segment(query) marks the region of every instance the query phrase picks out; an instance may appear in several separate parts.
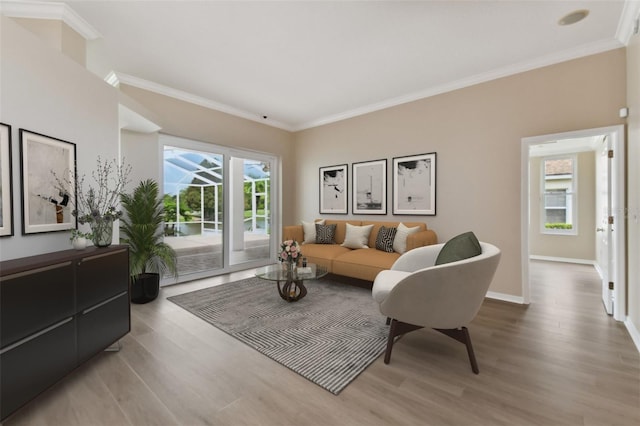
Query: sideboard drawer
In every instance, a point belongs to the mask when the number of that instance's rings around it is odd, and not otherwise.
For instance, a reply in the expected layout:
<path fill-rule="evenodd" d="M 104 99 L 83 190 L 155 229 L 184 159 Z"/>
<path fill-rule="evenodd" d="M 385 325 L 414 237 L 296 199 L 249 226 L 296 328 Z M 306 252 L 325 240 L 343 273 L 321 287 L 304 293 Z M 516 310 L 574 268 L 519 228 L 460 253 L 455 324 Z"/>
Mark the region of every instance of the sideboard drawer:
<path fill-rule="evenodd" d="M 129 293 L 126 291 L 113 297 L 102 303 L 88 309 L 81 313 L 77 316 L 78 338 L 78 358 L 79 362 L 83 362 L 97 352 L 103 350 L 115 341 L 119 339 L 130 331 L 130 321 L 129 312 L 130 306 L 129 297 Z"/>
<path fill-rule="evenodd" d="M 0 347 L 3 348 L 25 337 L 48 327 L 63 319 L 75 315 L 75 284 L 73 279 L 74 267 L 70 260 L 49 266 L 0 277 Z"/>
<path fill-rule="evenodd" d="M 0 393 L 2 397 L 2 404 L 0 404 L 0 415 L 3 419 L 9 414 L 53 384 L 75 367 L 77 362 L 75 318 L 68 318 L 41 334 L 37 334 L 23 341 L 7 347 L 0 352 Z"/>
<path fill-rule="evenodd" d="M 78 261 L 76 270 L 77 276 L 77 309 L 80 311 L 91 307 L 115 295 L 128 290 L 129 282 L 128 268 L 129 260 L 128 250 L 124 247 L 121 251 L 107 252 L 102 254 L 98 251 L 95 255 L 84 257 Z"/>

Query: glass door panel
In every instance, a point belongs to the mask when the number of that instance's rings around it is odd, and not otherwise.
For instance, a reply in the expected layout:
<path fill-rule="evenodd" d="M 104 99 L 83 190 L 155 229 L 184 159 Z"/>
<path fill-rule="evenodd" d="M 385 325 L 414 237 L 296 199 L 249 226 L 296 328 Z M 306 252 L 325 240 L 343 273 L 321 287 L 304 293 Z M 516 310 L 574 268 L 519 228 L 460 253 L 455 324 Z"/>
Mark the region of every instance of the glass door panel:
<path fill-rule="evenodd" d="M 230 254 L 229 259 L 230 265 L 261 261 L 272 259 L 271 250 L 272 245 L 271 218 L 272 182 L 271 178 L 272 162 L 267 159 L 249 158 L 244 158 L 232 156 L 229 162 L 229 179 L 230 189 L 229 193 L 230 207 L 229 218 Z"/>
<path fill-rule="evenodd" d="M 223 155 L 201 150 L 194 150 L 164 145 L 164 198 L 165 220 L 165 242 L 174 248 L 178 257 L 178 271 L 180 282 L 201 276 L 209 271 L 224 268 L 223 234 L 224 230 L 224 200 L 223 193 L 224 175 L 223 171 L 224 159 Z"/>

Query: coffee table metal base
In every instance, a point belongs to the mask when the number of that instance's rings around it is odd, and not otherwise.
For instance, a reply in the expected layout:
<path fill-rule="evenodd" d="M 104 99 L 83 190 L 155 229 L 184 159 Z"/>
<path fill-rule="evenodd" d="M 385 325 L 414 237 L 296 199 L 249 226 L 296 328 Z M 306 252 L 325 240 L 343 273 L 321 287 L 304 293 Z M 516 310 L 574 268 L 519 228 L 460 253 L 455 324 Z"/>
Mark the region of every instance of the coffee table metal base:
<path fill-rule="evenodd" d="M 299 300 L 306 296 L 307 290 L 303 283 L 303 280 L 298 280 L 288 279 L 285 281 L 277 281 L 277 286 L 280 297 L 288 302 L 294 302 Z"/>

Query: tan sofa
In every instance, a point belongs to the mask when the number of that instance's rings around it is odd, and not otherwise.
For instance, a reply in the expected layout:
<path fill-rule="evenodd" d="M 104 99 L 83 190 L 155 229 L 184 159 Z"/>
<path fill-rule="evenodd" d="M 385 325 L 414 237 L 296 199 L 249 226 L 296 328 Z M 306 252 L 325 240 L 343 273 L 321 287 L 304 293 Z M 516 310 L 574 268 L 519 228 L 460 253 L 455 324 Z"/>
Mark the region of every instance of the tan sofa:
<path fill-rule="evenodd" d="M 372 282 L 380 271 L 390 269 L 392 265 L 400 255 L 396 252 L 390 253 L 376 249 L 376 237 L 381 226 L 390 227 L 397 227 L 401 222 L 354 220 L 331 220 L 327 219 L 324 224 L 329 225 L 336 224 L 335 244 L 324 244 L 306 243 L 301 246 L 303 256 L 307 258 L 309 263 L 313 263 L 327 267 L 330 273 L 364 280 Z M 357 226 L 373 225 L 369 238 L 368 244 L 369 248 L 353 249 L 340 246 L 345 240 L 347 223 Z M 420 226 L 419 232 L 407 236 L 407 251 L 415 248 L 438 243 L 436 233 L 428 228 L 425 223 L 417 222 L 403 222 L 406 227 Z M 293 239 L 299 242 L 304 241 L 304 233 L 302 225 L 285 226 L 283 230 L 283 240 Z"/>

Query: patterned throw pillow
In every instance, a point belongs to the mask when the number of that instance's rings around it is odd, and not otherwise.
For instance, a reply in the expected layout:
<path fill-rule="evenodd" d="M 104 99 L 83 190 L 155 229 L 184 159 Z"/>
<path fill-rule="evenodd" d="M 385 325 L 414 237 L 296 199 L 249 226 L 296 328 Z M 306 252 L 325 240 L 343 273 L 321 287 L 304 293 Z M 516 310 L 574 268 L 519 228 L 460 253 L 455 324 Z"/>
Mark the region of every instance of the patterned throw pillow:
<path fill-rule="evenodd" d="M 316 224 L 316 244 L 334 244 L 335 233 L 336 229 L 336 224 L 328 225 L 322 225 Z"/>
<path fill-rule="evenodd" d="M 381 226 L 378 233 L 376 240 L 376 249 L 386 252 L 390 253 L 394 252 L 393 245 L 394 239 L 398 228 L 393 227 L 389 227 Z"/>

